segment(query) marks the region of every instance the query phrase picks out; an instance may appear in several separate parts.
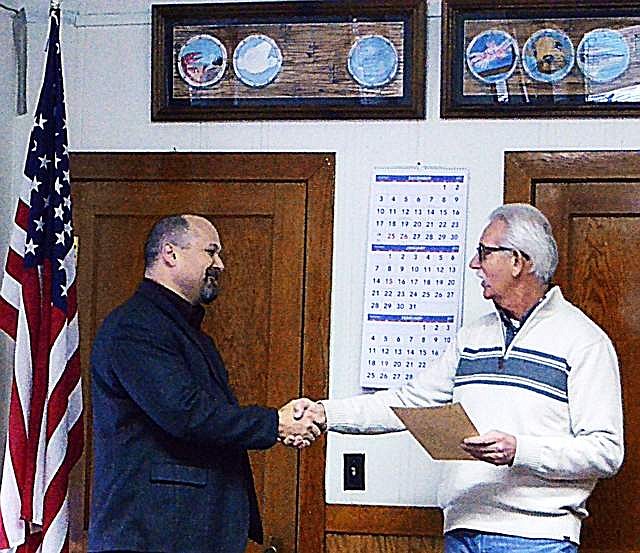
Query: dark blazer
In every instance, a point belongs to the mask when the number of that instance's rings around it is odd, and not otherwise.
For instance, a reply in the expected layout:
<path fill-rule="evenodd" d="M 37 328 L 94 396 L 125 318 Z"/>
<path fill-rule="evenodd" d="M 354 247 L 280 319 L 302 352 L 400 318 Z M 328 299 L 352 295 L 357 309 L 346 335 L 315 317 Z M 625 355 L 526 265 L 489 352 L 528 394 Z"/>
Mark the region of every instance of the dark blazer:
<path fill-rule="evenodd" d="M 174 303 L 151 282 L 143 282 L 134 296 L 107 317 L 96 336 L 92 354 L 92 389 L 94 465 L 88 551 L 126 550 L 165 553 L 243 553 L 248 537 L 261 543 L 262 531 L 247 450 L 268 448 L 277 441 L 278 416 L 276 410 L 257 406 L 240 407 L 228 384 L 226 370 L 212 340 L 190 325 Z"/>

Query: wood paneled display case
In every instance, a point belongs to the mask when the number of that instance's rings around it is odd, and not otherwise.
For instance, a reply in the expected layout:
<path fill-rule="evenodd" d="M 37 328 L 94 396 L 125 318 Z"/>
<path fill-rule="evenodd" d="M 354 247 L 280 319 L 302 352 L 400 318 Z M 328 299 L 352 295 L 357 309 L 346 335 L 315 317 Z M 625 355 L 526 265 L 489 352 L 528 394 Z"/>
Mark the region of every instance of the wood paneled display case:
<path fill-rule="evenodd" d="M 158 121 L 267 119 L 302 119 L 423 118 L 425 113 L 425 43 L 426 27 L 425 4 L 422 0 L 365 0 L 356 2 L 306 1 L 155 5 L 152 9 L 152 73 L 151 120 Z"/>
<path fill-rule="evenodd" d="M 509 0 L 500 2 L 485 0 L 443 0 L 441 114 L 444 118 L 599 117 L 637 117 L 640 113 L 640 2 L 632 1 L 591 0 L 587 2 L 560 0 Z"/>

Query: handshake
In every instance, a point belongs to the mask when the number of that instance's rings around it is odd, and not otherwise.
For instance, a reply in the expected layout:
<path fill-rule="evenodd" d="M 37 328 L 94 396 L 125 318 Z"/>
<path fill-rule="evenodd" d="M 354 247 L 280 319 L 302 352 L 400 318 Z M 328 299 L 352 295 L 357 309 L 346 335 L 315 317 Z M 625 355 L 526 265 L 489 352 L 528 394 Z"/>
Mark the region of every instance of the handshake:
<path fill-rule="evenodd" d="M 315 402 L 307 398 L 300 398 L 291 401 L 278 410 L 279 417 L 278 440 L 285 445 L 299 449 L 310 446 L 327 428 L 326 418 L 324 406 L 320 402 Z"/>

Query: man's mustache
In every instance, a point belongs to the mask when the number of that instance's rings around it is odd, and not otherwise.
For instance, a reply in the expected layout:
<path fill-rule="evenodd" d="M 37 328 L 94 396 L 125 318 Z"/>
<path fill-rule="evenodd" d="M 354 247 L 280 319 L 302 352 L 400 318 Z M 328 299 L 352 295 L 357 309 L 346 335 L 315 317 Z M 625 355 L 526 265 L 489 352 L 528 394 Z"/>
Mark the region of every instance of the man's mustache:
<path fill-rule="evenodd" d="M 207 269 L 205 274 L 207 278 L 208 277 L 213 278 L 217 280 L 221 274 L 223 272 L 218 268 L 213 267 Z"/>

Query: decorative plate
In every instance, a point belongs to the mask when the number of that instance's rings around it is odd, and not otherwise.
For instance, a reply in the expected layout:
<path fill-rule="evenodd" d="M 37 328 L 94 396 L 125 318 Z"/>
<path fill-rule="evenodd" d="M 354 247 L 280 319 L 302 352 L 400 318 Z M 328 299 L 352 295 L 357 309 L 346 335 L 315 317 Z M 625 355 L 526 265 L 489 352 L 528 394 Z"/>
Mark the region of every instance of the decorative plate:
<path fill-rule="evenodd" d="M 490 29 L 475 36 L 469 44 L 466 50 L 466 60 L 470 71 L 476 78 L 485 83 L 492 84 L 502 81 L 506 81 L 514 72 L 518 59 L 518 47 L 514 38 L 504 31 L 496 29 Z"/>
<path fill-rule="evenodd" d="M 276 78 L 282 67 L 283 57 L 280 49 L 274 40 L 268 36 L 261 34 L 252 34 L 243 39 L 235 49 L 233 56 L 233 66 L 236 76 L 247 86 L 258 88 L 269 84 Z"/>
<path fill-rule="evenodd" d="M 525 43 L 522 53 L 522 64 L 528 75 L 534 80 L 546 83 L 555 83 L 567 76 L 573 67 L 575 59 L 575 52 L 573 44 L 567 34 L 560 30 L 554 29 L 541 29 L 530 36 Z"/>
<path fill-rule="evenodd" d="M 221 79 L 227 66 L 227 51 L 223 44 L 213 36 L 202 34 L 190 38 L 181 48 L 178 55 L 177 65 L 180 76 L 186 83 L 193 87 L 204 87 L 213 85 Z"/>
<path fill-rule="evenodd" d="M 392 81 L 397 74 L 398 66 L 398 53 L 392 42 L 382 35 L 366 35 L 356 40 L 349 51 L 347 62 L 347 69 L 352 78 L 363 87 L 372 88 L 382 87 Z"/>
<path fill-rule="evenodd" d="M 578 66 L 588 80 L 602 83 L 611 81 L 625 72 L 629 65 L 630 59 L 630 52 L 629 47 L 623 35 L 617 30 L 603 28 L 593 30 L 585 34 L 578 46 L 576 55 Z"/>

